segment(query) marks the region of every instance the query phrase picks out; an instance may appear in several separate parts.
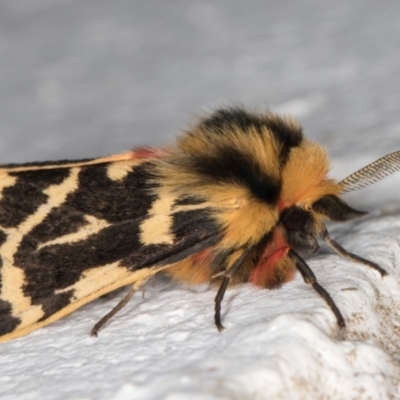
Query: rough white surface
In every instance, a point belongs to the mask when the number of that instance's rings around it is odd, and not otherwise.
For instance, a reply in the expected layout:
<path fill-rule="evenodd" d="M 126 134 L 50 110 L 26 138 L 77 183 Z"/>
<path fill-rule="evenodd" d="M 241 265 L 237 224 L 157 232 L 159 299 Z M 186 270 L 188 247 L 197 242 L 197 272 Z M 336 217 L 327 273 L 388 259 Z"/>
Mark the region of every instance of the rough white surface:
<path fill-rule="evenodd" d="M 341 178 L 388 152 L 400 148 L 400 68 L 398 3 L 360 0 L 281 2 L 259 0 L 214 2 L 101 0 L 14 0 L 0 5 L 0 156 L 4 163 L 45 159 L 90 157 L 125 150 L 144 143 L 162 144 L 184 126 L 191 113 L 234 101 L 296 115 L 305 126 L 307 134 L 330 149 L 333 160 L 332 174 Z M 144 300 L 139 293 L 94 339 L 88 336 L 91 326 L 116 304 L 123 293 L 112 294 L 86 306 L 66 318 L 25 337 L 0 345 L 0 399 L 82 399 L 169 399 L 400 399 L 400 175 L 387 181 L 347 197 L 355 206 L 378 210 L 364 220 L 331 227 L 331 233 L 345 248 L 380 264 L 390 274 L 382 279 L 377 272 L 342 259 L 325 248 L 307 260 L 321 283 L 328 290 L 345 317 L 347 328 L 339 332 L 329 307 L 299 276 L 278 290 L 261 290 L 245 284 L 227 291 L 223 304 L 223 320 L 226 330 L 219 335 L 213 323 L 214 287 L 185 288 L 162 279 L 147 287 Z"/>
<path fill-rule="evenodd" d="M 399 337 L 400 271 L 400 218 L 396 215 L 374 215 L 351 227 L 349 231 L 336 231 L 346 247 L 377 262 L 390 273 L 384 278 L 365 267 L 344 260 L 335 255 L 325 254 L 308 260 L 320 282 L 330 293 L 345 316 L 347 328 L 342 331 L 337 329 L 334 316 L 323 301 L 299 276 L 279 290 L 263 290 L 244 285 L 228 290 L 223 306 L 223 317 L 226 330 L 219 334 L 213 323 L 213 300 L 216 292 L 210 288 L 185 288 L 159 279 L 154 287 L 148 286 L 144 300 L 139 293 L 124 310 L 112 320 L 96 339 L 87 336 L 91 326 L 114 305 L 122 293 L 98 300 L 60 321 L 23 338 L 2 344 L 0 387 L 3 399 L 61 398 L 128 399 L 207 399 L 345 398 L 350 399 L 375 398 L 383 399 L 400 397 Z"/>

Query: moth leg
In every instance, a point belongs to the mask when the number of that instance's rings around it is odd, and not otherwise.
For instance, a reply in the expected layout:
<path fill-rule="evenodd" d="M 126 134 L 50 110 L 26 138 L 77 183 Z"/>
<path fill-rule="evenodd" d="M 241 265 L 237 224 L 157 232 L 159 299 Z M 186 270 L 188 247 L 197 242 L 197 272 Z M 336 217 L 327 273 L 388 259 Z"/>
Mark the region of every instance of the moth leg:
<path fill-rule="evenodd" d="M 351 253 L 346 250 L 339 244 L 332 239 L 330 237 L 326 228 L 325 228 L 322 234 L 322 239 L 335 251 L 342 256 L 351 260 L 365 265 L 376 270 L 383 276 L 387 275 L 387 271 L 382 268 L 378 265 L 355 254 Z"/>
<path fill-rule="evenodd" d="M 146 281 L 140 285 L 142 288 L 142 299 L 145 299 L 146 290 L 146 285 L 147 281 Z M 147 280 L 150 280 L 151 278 L 152 283 L 152 287 L 154 288 L 156 284 L 156 275 L 154 274 Z"/>
<path fill-rule="evenodd" d="M 98 332 L 104 325 L 106 323 L 120 310 L 128 303 L 133 296 L 137 289 L 133 284 L 130 290 L 115 307 L 98 321 L 94 326 L 91 331 L 91 332 L 90 336 L 95 337 L 97 337 Z"/>
<path fill-rule="evenodd" d="M 343 317 L 341 313 L 329 294 L 317 281 L 316 276 L 304 260 L 294 251 L 291 248 L 288 252 L 288 256 L 293 260 L 297 268 L 301 274 L 305 282 L 311 285 L 316 292 L 322 297 L 331 309 L 335 316 L 337 321 L 338 326 L 341 328 L 345 327 L 345 322 Z"/>
<path fill-rule="evenodd" d="M 215 325 L 220 333 L 224 328 L 221 322 L 221 314 L 220 316 L 221 308 L 221 303 L 223 299 L 226 290 L 230 281 L 231 277 L 235 274 L 242 264 L 246 257 L 249 253 L 250 249 L 246 249 L 239 257 L 227 271 L 223 274 L 223 278 L 215 299 L 215 316 L 214 314 Z"/>
<path fill-rule="evenodd" d="M 215 317 L 214 315 L 215 324 L 219 332 L 221 332 L 224 328 L 224 327 L 221 322 L 221 318 L 220 314 L 221 308 L 221 303 L 225 293 L 227 287 L 231 278 L 228 276 L 224 276 L 224 277 L 215 298 Z"/>

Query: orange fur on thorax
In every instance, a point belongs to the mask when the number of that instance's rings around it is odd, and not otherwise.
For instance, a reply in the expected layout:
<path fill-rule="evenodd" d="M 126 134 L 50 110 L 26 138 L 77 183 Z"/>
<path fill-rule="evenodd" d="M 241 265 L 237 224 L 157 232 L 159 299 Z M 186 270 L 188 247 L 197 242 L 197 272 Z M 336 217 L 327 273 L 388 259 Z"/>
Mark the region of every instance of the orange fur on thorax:
<path fill-rule="evenodd" d="M 339 184 L 333 180 L 326 178 L 329 170 L 329 164 L 326 151 L 321 147 L 318 144 L 304 140 L 303 144 L 299 147 L 292 149 L 290 155 L 289 159 L 282 173 L 282 190 L 279 205 L 280 210 L 295 205 L 302 205 L 307 209 L 317 200 L 325 195 L 330 194 L 337 195 L 341 193 L 341 188 Z"/>
<path fill-rule="evenodd" d="M 212 275 L 211 266 L 213 258 L 212 252 L 212 248 L 208 248 L 187 258 L 184 260 L 177 263 L 164 271 L 165 274 L 178 281 L 185 282 L 191 284 L 199 284 L 211 281 Z"/>

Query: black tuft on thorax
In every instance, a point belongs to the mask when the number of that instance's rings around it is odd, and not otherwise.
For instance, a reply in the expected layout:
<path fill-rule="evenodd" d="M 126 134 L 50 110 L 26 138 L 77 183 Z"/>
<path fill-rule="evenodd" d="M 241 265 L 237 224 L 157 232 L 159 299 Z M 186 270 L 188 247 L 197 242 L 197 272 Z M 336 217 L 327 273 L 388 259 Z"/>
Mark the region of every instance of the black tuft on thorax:
<path fill-rule="evenodd" d="M 198 129 L 202 132 L 206 132 L 211 142 L 209 151 L 195 156 L 190 161 L 190 168 L 212 181 L 220 182 L 235 183 L 248 187 L 255 197 L 270 204 L 274 204 L 278 200 L 281 188 L 281 183 L 275 171 L 268 172 L 259 165 L 251 153 L 242 149 L 235 143 L 230 144 L 226 141 L 219 142 L 220 135 L 229 135 L 231 131 L 245 135 L 252 135 L 257 134 L 262 135 L 270 131 L 278 144 L 280 167 L 284 166 L 289 156 L 291 148 L 299 146 L 304 138 L 300 127 L 272 113 L 260 114 L 252 113 L 240 108 L 229 108 L 216 111 L 212 115 L 200 122 Z"/>
<path fill-rule="evenodd" d="M 191 168 L 201 175 L 213 182 L 218 183 L 227 183 L 238 184 L 249 188 L 253 195 L 259 199 L 273 205 L 278 200 L 282 182 L 262 171 L 259 165 L 252 160 L 247 154 L 234 147 L 221 146 L 217 152 L 201 155 L 192 159 L 192 163 Z"/>
<path fill-rule="evenodd" d="M 233 129 L 238 129 L 244 133 L 255 131 L 261 134 L 265 130 L 269 130 L 274 136 L 276 140 L 280 145 L 280 156 L 284 164 L 288 157 L 291 148 L 299 146 L 303 139 L 303 134 L 302 129 L 299 125 L 292 124 L 280 116 L 272 113 L 258 114 L 250 112 L 242 108 L 236 107 L 221 109 L 216 111 L 201 122 L 199 127 L 205 129 L 209 132 L 223 134 L 228 130 Z"/>

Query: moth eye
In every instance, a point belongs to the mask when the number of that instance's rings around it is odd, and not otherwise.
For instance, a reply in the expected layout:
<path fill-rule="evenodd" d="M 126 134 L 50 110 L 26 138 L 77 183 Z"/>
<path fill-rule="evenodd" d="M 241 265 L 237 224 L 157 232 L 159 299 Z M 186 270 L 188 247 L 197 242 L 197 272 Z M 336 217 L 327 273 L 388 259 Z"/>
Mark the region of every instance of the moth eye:
<path fill-rule="evenodd" d="M 308 212 L 300 208 L 296 207 L 291 207 L 284 212 L 281 217 L 282 223 L 285 228 L 290 231 L 295 231 L 304 230 L 307 223 L 310 220 L 310 216 Z"/>

